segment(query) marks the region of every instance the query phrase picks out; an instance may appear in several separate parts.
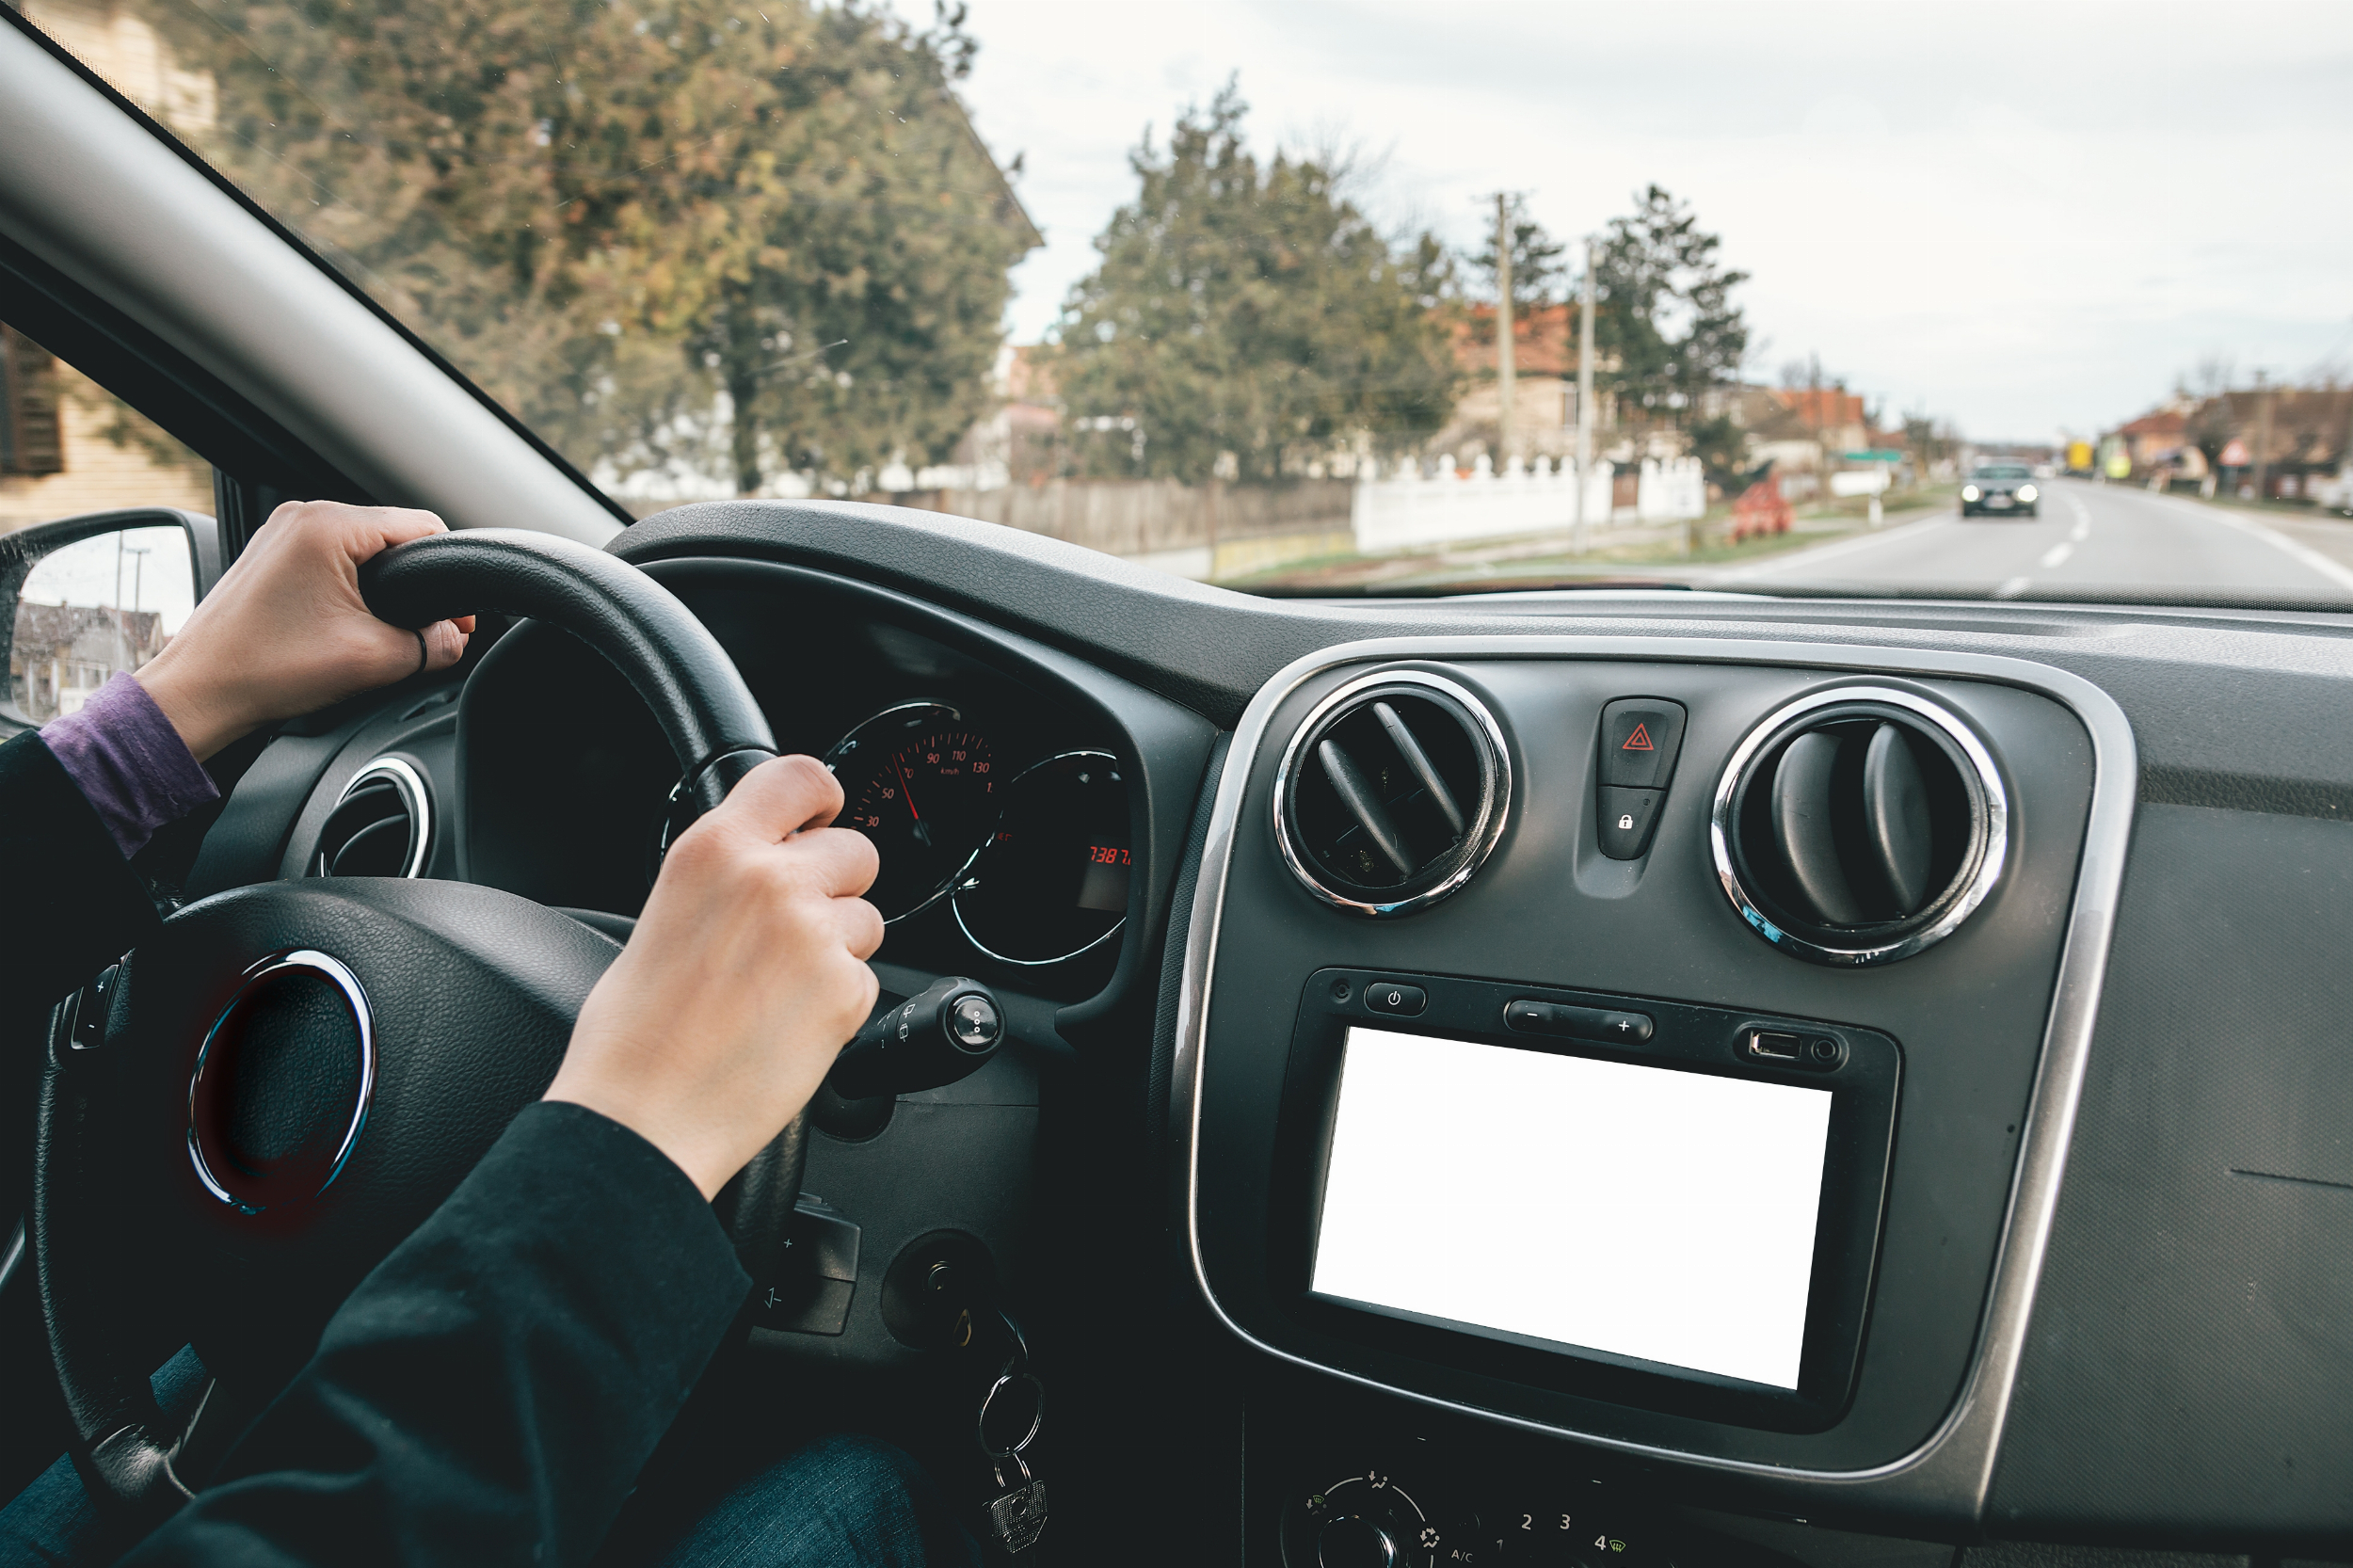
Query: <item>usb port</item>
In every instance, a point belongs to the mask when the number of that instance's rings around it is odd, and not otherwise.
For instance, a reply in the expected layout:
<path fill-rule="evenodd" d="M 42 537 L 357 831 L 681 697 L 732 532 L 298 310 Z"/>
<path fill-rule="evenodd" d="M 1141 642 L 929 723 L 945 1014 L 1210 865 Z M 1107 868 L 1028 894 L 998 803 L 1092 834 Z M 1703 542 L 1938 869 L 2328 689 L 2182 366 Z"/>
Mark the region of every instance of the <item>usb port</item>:
<path fill-rule="evenodd" d="M 1764 1031 L 1755 1031 L 1749 1035 L 1747 1054 L 1753 1060 L 1796 1064 L 1801 1060 L 1801 1038 L 1794 1033 Z"/>

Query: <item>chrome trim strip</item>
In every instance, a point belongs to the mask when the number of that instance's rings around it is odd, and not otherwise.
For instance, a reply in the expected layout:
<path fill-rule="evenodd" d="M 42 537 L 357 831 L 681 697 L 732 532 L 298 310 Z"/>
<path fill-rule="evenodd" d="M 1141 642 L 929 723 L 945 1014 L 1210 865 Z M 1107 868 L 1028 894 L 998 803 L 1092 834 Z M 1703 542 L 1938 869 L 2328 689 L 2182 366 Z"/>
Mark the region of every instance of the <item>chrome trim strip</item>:
<path fill-rule="evenodd" d="M 2137 778 L 2137 749 L 2128 719 L 2109 695 L 2074 673 L 2009 657 L 1803 642 L 1646 637 L 1493 636 L 1378 638 L 1339 645 L 1302 657 L 1269 680 L 1245 710 L 1218 788 L 1187 940 L 1178 1000 L 1172 1113 L 1185 1128 L 1187 1243 L 1195 1283 L 1211 1313 L 1238 1338 L 1263 1352 L 1364 1387 L 1548 1437 L 1568 1437 L 1611 1450 L 1743 1477 L 1808 1502 L 1973 1521 L 1982 1516 L 2049 1237 L 2081 1095 L 2130 837 Z M 1200 1102 L 1204 1040 L 1218 936 L 1243 793 L 1274 712 L 1303 682 L 1341 665 L 1383 660 L 1539 660 L 1548 658 L 1701 664 L 1750 664 L 1850 673 L 1977 680 L 2039 692 L 2067 706 L 2084 725 L 2093 745 L 2094 781 L 2075 892 L 1984 1318 L 1961 1391 L 1942 1424 L 1913 1451 L 1879 1466 L 1850 1471 L 1797 1469 L 1633 1443 L 1453 1403 L 1287 1354 L 1249 1336 L 1226 1313 L 1208 1283 L 1199 1237 Z"/>
<path fill-rule="evenodd" d="M 248 1203 L 232 1195 L 214 1175 L 203 1156 L 196 1125 L 198 1093 L 208 1057 L 220 1029 L 254 984 L 283 972 L 304 972 L 325 979 L 342 994 L 353 1018 L 359 1040 L 360 1072 L 352 1114 L 327 1174 L 316 1192 L 303 1195 L 302 1202 L 325 1192 L 339 1176 L 364 1128 L 372 1104 L 377 1055 L 370 1003 L 357 976 L 337 958 L 317 950 L 297 949 L 268 955 L 249 967 L 214 1021 L 200 1047 L 190 1077 L 185 1144 L 192 1165 L 201 1184 L 216 1199 L 248 1216 L 264 1211 L 265 1206 Z"/>
<path fill-rule="evenodd" d="M 415 766 L 397 757 L 377 758 L 355 774 L 336 800 L 337 809 L 368 783 L 381 779 L 391 782 L 409 814 L 412 827 L 409 850 L 399 876 L 411 879 L 420 877 L 430 855 L 433 827 L 430 792 Z M 318 847 L 312 846 L 312 864 L 318 864 Z M 328 874 L 323 870 L 312 872 L 312 875 Z"/>
<path fill-rule="evenodd" d="M 1952 934 L 1978 907 L 2006 870 L 2009 805 L 2004 782 L 1987 748 L 1966 723 L 1942 707 L 1908 692 L 1885 687 L 1853 686 L 1814 694 L 1785 706 L 1753 728 L 1736 747 L 1720 776 L 1711 805 L 1709 837 L 1711 854 L 1722 889 L 1750 927 L 1768 941 L 1795 955 L 1831 967 L 1865 967 L 1896 961 L 1920 952 Z M 1757 751 L 1798 717 L 1831 707 L 1862 701 L 1900 708 L 1932 724 L 1959 747 L 1975 771 L 1987 816 L 1985 832 L 1975 849 L 1977 858 L 1962 894 L 1930 925 L 1877 947 L 1836 948 L 1808 941 L 1782 929 L 1755 905 L 1736 872 L 1729 850 L 1728 824 L 1736 788 Z"/>
<path fill-rule="evenodd" d="M 1460 684 L 1432 672 L 1410 668 L 1383 668 L 1350 680 L 1321 699 L 1294 732 L 1279 765 L 1273 802 L 1275 836 L 1285 863 L 1310 893 L 1332 906 L 1376 918 L 1410 913 L 1441 901 L 1468 883 L 1498 842 L 1508 819 L 1513 786 L 1509 751 L 1499 724 L 1483 701 Z M 1481 803 L 1480 815 L 1463 837 L 1469 850 L 1460 864 L 1438 883 L 1409 897 L 1377 904 L 1349 899 L 1323 882 L 1294 844 L 1283 808 L 1305 740 L 1329 714 L 1366 691 L 1390 684 L 1418 685 L 1439 693 L 1462 706 L 1476 721 L 1495 763 L 1496 786 Z"/>

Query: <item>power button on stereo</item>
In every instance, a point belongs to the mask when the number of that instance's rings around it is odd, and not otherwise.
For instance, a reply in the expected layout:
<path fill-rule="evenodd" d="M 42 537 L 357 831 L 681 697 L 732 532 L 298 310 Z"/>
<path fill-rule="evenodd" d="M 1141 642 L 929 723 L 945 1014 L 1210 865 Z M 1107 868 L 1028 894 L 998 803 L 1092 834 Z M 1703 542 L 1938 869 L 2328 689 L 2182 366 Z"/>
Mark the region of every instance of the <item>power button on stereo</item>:
<path fill-rule="evenodd" d="M 1371 1012 L 1401 1016 L 1414 1016 L 1423 1012 L 1427 1004 L 1426 991 L 1418 987 L 1379 981 L 1366 984 L 1364 991 L 1365 1006 Z"/>

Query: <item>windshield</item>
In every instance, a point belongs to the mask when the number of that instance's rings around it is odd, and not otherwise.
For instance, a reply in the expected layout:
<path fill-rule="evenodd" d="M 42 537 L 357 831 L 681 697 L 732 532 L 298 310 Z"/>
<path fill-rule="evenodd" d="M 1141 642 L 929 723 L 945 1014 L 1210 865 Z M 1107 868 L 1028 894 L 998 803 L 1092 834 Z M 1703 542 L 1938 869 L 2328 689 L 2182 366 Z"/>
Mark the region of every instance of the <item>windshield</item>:
<path fill-rule="evenodd" d="M 2353 8 L 2189 7 L 2147 28 L 2105 7 L 1500 5 L 1457 15 L 1361 3 L 1312 8 L 1212 0 L 1176 11 L 1020 2 L 518 0 L 18 0 L 24 11 L 218 168 L 636 515 L 709 498 L 840 496 L 951 510 L 1261 592 L 1384 594 L 1628 584 L 1801 592 L 2297 603 L 2353 600 L 2352 205 L 2329 198 L 2353 162 Z"/>

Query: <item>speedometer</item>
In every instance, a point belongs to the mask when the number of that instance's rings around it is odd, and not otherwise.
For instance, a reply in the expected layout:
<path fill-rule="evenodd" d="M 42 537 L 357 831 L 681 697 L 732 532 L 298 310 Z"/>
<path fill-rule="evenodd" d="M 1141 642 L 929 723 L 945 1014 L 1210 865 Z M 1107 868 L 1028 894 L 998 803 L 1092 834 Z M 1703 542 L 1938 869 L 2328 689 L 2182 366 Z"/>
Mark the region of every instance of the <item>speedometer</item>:
<path fill-rule="evenodd" d="M 930 702 L 898 706 L 868 719 L 835 746 L 825 760 L 843 784 L 847 805 L 837 824 L 865 834 L 880 853 L 880 870 L 867 896 L 888 922 L 923 909 L 945 894 L 987 840 L 996 820 L 994 758 L 986 738 L 952 707 Z"/>

